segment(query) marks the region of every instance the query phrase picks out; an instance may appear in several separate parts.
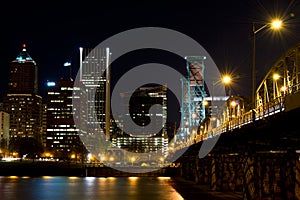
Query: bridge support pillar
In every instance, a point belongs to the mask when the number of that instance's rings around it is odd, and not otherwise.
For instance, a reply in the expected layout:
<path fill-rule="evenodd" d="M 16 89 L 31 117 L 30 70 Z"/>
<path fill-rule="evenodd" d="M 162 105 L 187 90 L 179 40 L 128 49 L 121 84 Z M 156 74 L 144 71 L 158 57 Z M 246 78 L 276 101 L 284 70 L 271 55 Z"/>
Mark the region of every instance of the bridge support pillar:
<path fill-rule="evenodd" d="M 216 168 L 216 158 L 213 157 L 211 161 L 211 186 L 210 184 L 211 191 L 216 191 L 217 189 L 217 183 Z"/>
<path fill-rule="evenodd" d="M 296 178 L 295 183 L 295 199 L 300 200 L 300 154 L 297 154 L 295 169 L 295 180 Z"/>
<path fill-rule="evenodd" d="M 246 200 L 257 200 L 257 194 L 255 180 L 255 174 L 254 157 L 252 156 L 250 156 L 246 154 L 243 159 L 243 172 L 244 176 L 243 193 L 243 199 Z"/>
<path fill-rule="evenodd" d="M 211 181 L 210 185 L 211 191 L 235 192 L 242 192 L 242 182 L 243 184 L 242 170 L 240 166 L 240 159 L 239 155 L 235 154 L 217 154 L 212 156 L 211 161 Z"/>
<path fill-rule="evenodd" d="M 293 150 L 265 150 L 263 151 L 248 151 L 244 153 L 215 153 L 200 159 L 196 156 L 192 155 L 186 156 L 180 160 L 180 165 L 179 174 L 183 177 L 193 181 L 198 184 L 209 186 L 211 191 L 222 192 L 234 192 L 242 194 L 244 200 L 263 200 L 272 199 L 276 200 L 287 199 L 300 200 L 300 154 Z"/>

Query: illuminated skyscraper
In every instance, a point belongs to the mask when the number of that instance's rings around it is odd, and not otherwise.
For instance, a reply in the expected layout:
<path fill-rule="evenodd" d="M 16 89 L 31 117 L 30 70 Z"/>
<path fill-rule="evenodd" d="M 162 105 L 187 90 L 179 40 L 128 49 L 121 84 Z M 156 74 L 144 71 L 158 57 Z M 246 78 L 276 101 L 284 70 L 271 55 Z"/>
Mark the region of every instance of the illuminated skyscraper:
<path fill-rule="evenodd" d="M 77 159 L 82 156 L 82 154 L 85 150 L 80 139 L 79 135 L 79 131 L 74 122 L 73 117 L 73 109 L 72 98 L 74 90 L 80 90 L 80 88 L 74 87 L 74 81 L 71 79 L 65 79 L 63 78 L 55 82 L 47 82 L 47 131 L 46 144 L 47 150 L 51 151 L 57 157 L 66 159 L 70 159 L 73 154 Z"/>
<path fill-rule="evenodd" d="M 87 102 L 86 107 L 86 113 L 87 133 L 92 139 L 94 135 L 99 133 L 105 135 L 106 140 L 110 140 L 110 70 L 109 66 L 110 64 L 111 54 L 109 48 L 104 48 L 102 49 L 98 48 L 92 49 L 84 48 L 80 48 L 80 80 L 84 88 L 82 88 L 85 92 Z M 93 152 L 98 150 L 92 145 L 87 148 Z"/>
<path fill-rule="evenodd" d="M 4 157 L 8 156 L 9 138 L 9 129 L 10 123 L 9 114 L 5 112 L 1 111 L 0 112 L 0 157 Z"/>
<path fill-rule="evenodd" d="M 9 76 L 8 93 L 4 97 L 4 104 L 3 102 L 4 111 L 10 115 L 10 138 L 12 139 L 12 143 L 15 138 L 30 137 L 35 138 L 38 142 L 42 142 L 42 97 L 38 93 L 38 68 L 35 61 L 32 59 L 26 50 L 26 46 L 24 44 L 23 49 L 16 58 L 16 59 L 11 62 L 9 70 Z"/>
<path fill-rule="evenodd" d="M 156 86 L 154 87 L 142 87 L 135 91 L 132 96 L 131 96 L 126 93 L 122 93 L 122 97 L 124 98 L 125 102 L 129 102 L 129 105 L 124 105 L 125 113 L 127 110 L 127 115 L 130 115 L 133 121 L 138 125 L 142 127 L 146 126 L 150 123 L 153 123 L 155 127 L 162 127 L 161 131 L 153 135 L 146 132 L 140 133 L 132 129 L 132 133 L 126 133 L 123 135 L 112 138 L 112 146 L 115 147 L 125 149 L 131 152 L 140 153 L 147 153 L 151 152 L 156 156 L 151 158 L 154 160 L 167 155 L 168 147 L 168 139 L 166 127 L 167 109 L 167 93 L 166 95 L 167 88 L 164 86 Z M 162 110 L 159 109 L 153 110 L 156 116 L 155 120 L 150 121 L 150 117 L 149 110 L 154 104 L 159 104 L 162 106 Z"/>

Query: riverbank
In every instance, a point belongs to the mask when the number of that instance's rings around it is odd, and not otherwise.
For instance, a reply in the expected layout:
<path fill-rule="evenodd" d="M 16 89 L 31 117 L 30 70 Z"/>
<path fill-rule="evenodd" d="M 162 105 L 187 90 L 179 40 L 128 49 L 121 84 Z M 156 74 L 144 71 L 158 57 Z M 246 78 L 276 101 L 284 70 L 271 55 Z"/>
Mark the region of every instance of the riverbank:
<path fill-rule="evenodd" d="M 83 165 L 79 164 L 80 163 L 62 162 L 47 162 L 23 160 L 22 162 L 18 161 L 12 162 L 0 162 L 0 176 L 55 176 L 84 176 L 85 171 Z"/>
<path fill-rule="evenodd" d="M 173 176 L 174 169 L 170 168 L 160 168 L 136 167 L 130 167 L 132 166 L 124 167 L 120 167 L 120 170 L 102 165 L 90 164 L 92 163 L 85 164 L 70 162 L 55 162 L 37 161 L 23 160 L 22 162 L 18 161 L 14 162 L 0 162 L 0 176 L 62 176 L 66 176 L 89 177 L 131 177 L 129 176 L 146 177 Z"/>

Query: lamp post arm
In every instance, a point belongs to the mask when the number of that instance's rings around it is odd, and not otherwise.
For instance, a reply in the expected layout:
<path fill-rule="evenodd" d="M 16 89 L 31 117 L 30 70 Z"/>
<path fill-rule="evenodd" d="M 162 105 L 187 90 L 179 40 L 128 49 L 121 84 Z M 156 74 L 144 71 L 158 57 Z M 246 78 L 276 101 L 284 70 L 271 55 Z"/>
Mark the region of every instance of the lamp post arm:
<path fill-rule="evenodd" d="M 255 35 L 256 34 L 268 26 L 270 24 L 266 24 L 262 26 L 258 29 L 256 31 L 255 24 L 254 22 L 253 24 L 253 34 Z"/>
<path fill-rule="evenodd" d="M 215 86 L 221 82 L 223 80 L 217 80 L 219 81 L 214 81 L 213 84 L 213 86 Z"/>
<path fill-rule="evenodd" d="M 255 108 L 256 104 L 255 100 L 256 86 L 256 34 L 260 31 L 267 27 L 269 25 L 268 23 L 262 26 L 256 30 L 255 23 L 252 24 L 253 38 L 253 44 L 252 55 L 253 53 L 252 62 L 252 96 L 252 107 Z"/>

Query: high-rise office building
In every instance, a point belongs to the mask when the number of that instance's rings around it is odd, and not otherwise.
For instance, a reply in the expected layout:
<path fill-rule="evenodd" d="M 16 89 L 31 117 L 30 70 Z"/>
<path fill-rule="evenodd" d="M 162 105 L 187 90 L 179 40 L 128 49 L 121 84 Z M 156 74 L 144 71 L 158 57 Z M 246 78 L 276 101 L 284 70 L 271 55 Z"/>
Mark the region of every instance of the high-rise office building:
<path fill-rule="evenodd" d="M 80 110 L 74 111 L 72 101 L 73 95 L 73 90 L 80 90 L 80 88 L 74 86 L 74 81 L 69 78 L 67 79 L 63 78 L 55 82 L 47 82 L 47 131 L 46 144 L 47 150 L 51 150 L 55 157 L 59 157 L 65 159 L 69 159 L 72 157 L 73 159 L 81 157 L 85 154 L 85 148 L 82 143 L 79 136 L 79 130 L 76 126 L 73 119 L 73 112 L 80 111 Z"/>
<path fill-rule="evenodd" d="M 3 107 L 4 111 L 10 115 L 10 137 L 12 144 L 16 138 L 29 137 L 36 139 L 40 144 L 42 141 L 42 97 L 38 93 L 38 68 L 36 63 L 30 56 L 26 50 L 26 46 L 23 44 L 23 49 L 16 58 L 16 59 L 11 62 L 9 70 L 9 78 L 8 91 L 4 98 Z"/>
<path fill-rule="evenodd" d="M 0 112 L 0 157 L 4 157 L 8 156 L 9 138 L 9 129 L 10 123 L 9 114 L 5 112 L 1 111 Z"/>
<path fill-rule="evenodd" d="M 46 147 L 46 141 L 47 125 L 47 105 L 45 102 L 42 106 L 42 143 L 43 147 Z"/>
<path fill-rule="evenodd" d="M 85 111 L 85 115 L 86 119 L 81 119 L 86 121 L 87 124 L 86 129 L 86 140 L 93 140 L 96 135 L 99 134 L 105 135 L 106 141 L 110 140 L 110 85 L 110 65 L 111 53 L 109 48 L 98 48 L 92 49 L 84 48 L 80 48 L 80 79 L 82 90 L 85 94 L 86 102 Z M 88 143 L 87 147 L 90 152 L 97 152 L 98 150 L 96 146 L 90 143 L 93 142 L 86 142 Z"/>
<path fill-rule="evenodd" d="M 132 133 L 125 133 L 121 136 L 119 136 L 112 138 L 112 147 L 121 148 L 131 152 L 138 153 L 147 153 L 151 152 L 156 157 L 152 157 L 152 159 L 156 159 L 162 156 L 166 156 L 168 153 L 168 138 L 166 126 L 167 110 L 167 97 L 166 93 L 167 89 L 165 86 L 156 86 L 152 87 L 142 87 L 135 91 L 132 96 L 130 96 L 131 92 L 129 93 L 122 93 L 122 97 L 124 98 L 125 102 L 129 102 L 129 105 L 124 104 L 125 113 L 131 116 L 132 120 L 138 125 L 142 127 L 152 123 L 157 127 L 162 127 L 161 131 L 155 134 L 142 133 L 136 132 L 132 129 Z M 156 116 L 155 120 L 150 122 L 150 117 L 149 108 L 156 104 L 160 104 L 162 106 L 162 110 L 155 110 L 154 112 Z"/>

